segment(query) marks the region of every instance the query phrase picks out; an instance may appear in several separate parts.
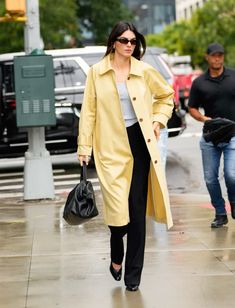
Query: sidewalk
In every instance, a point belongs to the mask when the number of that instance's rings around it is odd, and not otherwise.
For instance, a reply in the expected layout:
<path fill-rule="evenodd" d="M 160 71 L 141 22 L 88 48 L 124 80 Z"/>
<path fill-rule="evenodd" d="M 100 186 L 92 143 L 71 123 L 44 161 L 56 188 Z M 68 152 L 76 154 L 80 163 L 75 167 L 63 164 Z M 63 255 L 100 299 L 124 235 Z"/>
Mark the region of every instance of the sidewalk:
<path fill-rule="evenodd" d="M 214 212 L 209 205 L 208 195 L 196 195 L 181 194 L 170 196 L 175 226 L 167 233 L 164 225 L 157 224 L 149 219 L 147 223 L 147 236 L 145 262 L 140 290 L 132 293 L 125 290 L 124 282 L 115 282 L 108 271 L 110 261 L 109 254 L 109 230 L 103 223 L 101 205 L 101 201 L 98 196 L 98 204 L 101 214 L 96 218 L 80 227 L 70 227 L 61 218 L 65 197 L 62 196 L 53 201 L 49 200 L 25 202 L 19 199 L 5 199 L 0 201 L 0 308 L 93 308 L 97 307 L 108 308 L 227 308 L 234 307 L 235 274 L 235 222 L 229 217 L 229 224 L 225 227 L 218 229 L 210 229 L 210 223 L 214 216 Z"/>

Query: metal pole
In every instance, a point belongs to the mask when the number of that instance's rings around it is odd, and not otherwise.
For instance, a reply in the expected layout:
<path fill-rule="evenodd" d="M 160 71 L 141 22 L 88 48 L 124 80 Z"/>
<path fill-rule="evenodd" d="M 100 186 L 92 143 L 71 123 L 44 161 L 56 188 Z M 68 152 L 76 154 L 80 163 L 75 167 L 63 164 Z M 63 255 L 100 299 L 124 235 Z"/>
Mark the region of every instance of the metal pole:
<path fill-rule="evenodd" d="M 24 199 L 27 200 L 54 198 L 54 189 L 52 165 L 49 152 L 46 150 L 45 143 L 45 127 L 33 127 L 28 129 L 28 149 L 25 155 L 24 178 Z M 26 54 L 30 54 L 32 50 L 41 48 L 39 13 L 39 5 L 38 0 L 26 0 L 27 21 L 25 25 L 25 50 Z"/>

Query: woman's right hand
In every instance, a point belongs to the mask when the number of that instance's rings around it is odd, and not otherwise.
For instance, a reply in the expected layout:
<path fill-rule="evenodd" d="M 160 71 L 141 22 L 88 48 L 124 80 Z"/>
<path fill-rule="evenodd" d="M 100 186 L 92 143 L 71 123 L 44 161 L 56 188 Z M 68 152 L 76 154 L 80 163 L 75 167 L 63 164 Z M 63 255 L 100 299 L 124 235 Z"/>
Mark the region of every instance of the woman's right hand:
<path fill-rule="evenodd" d="M 85 161 L 86 165 L 88 165 L 89 161 L 89 156 L 87 155 L 79 155 L 80 166 L 81 165 L 82 166 Z"/>

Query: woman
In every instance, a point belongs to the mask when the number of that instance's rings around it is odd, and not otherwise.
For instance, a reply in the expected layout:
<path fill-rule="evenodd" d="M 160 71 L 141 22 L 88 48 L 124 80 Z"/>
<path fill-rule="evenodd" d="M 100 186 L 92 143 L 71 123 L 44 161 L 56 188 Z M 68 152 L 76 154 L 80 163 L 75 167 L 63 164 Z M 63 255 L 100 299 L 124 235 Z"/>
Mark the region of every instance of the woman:
<path fill-rule="evenodd" d="M 123 236 L 127 233 L 127 245 L 125 263 L 125 273 L 124 277 L 126 289 L 130 291 L 136 291 L 139 287 L 144 258 L 145 238 L 145 227 L 146 205 L 148 214 L 155 217 L 157 221 L 167 223 L 168 227 L 172 227 L 172 221 L 166 184 L 163 170 L 161 166 L 159 152 L 156 148 L 156 141 L 159 137 L 160 128 L 164 128 L 172 112 L 173 104 L 173 91 L 161 76 L 154 68 L 140 60 L 146 49 L 145 39 L 137 30 L 134 25 L 128 22 L 119 22 L 112 30 L 108 39 L 106 54 L 102 60 L 91 68 L 88 74 L 84 95 L 79 126 L 78 149 L 78 154 L 81 165 L 85 162 L 88 164 L 89 157 L 93 151 L 97 173 L 100 181 L 104 204 L 104 218 L 111 231 L 111 258 L 110 271 L 115 280 L 120 280 L 122 275 L 122 263 L 124 256 Z"/>

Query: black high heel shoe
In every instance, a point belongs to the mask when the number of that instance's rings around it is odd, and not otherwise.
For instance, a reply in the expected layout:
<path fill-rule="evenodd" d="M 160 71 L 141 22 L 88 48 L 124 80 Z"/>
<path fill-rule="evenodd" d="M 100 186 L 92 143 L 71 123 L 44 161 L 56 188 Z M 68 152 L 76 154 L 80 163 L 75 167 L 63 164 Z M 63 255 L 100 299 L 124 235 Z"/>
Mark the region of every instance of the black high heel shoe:
<path fill-rule="evenodd" d="M 113 277 L 116 281 L 120 281 L 122 276 L 122 269 L 121 267 L 119 271 L 118 269 L 118 271 L 113 268 L 112 263 L 111 261 L 110 267 L 110 269 L 109 267 L 111 273 Z"/>
<path fill-rule="evenodd" d="M 137 285 L 126 285 L 126 290 L 134 292 L 138 290 L 139 288 L 139 286 Z"/>

